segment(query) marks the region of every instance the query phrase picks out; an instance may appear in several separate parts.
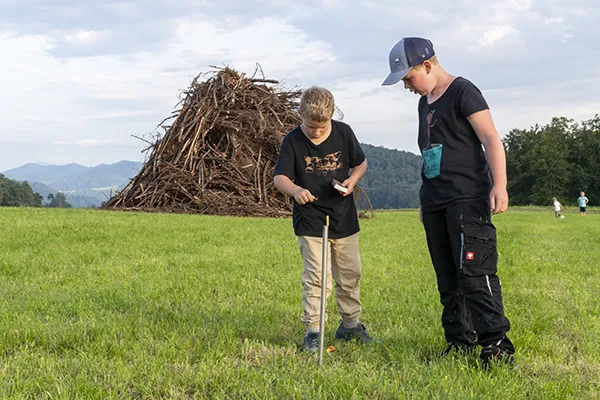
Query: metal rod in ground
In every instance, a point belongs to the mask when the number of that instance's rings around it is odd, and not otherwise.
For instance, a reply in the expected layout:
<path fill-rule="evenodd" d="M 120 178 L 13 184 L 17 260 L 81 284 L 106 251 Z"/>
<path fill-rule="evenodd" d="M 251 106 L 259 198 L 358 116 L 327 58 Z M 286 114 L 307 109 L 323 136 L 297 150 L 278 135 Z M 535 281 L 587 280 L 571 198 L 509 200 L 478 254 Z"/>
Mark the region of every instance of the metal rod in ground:
<path fill-rule="evenodd" d="M 323 227 L 322 242 L 322 260 L 321 283 L 321 300 L 319 338 L 319 348 L 318 363 L 320 367 L 322 365 L 324 349 L 325 326 L 326 304 L 327 277 L 328 251 L 328 238 L 329 216 L 326 216 L 326 223 Z"/>

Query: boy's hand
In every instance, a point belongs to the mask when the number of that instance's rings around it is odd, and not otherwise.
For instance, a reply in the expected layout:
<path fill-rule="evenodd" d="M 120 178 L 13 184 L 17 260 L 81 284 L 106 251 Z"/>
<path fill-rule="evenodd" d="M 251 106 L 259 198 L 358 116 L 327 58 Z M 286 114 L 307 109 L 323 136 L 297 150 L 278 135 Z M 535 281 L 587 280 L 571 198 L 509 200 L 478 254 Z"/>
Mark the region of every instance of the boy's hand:
<path fill-rule="evenodd" d="M 507 210 L 508 206 L 509 199 L 508 198 L 508 194 L 506 188 L 494 186 L 490 193 L 490 208 L 493 215 L 499 214 Z"/>
<path fill-rule="evenodd" d="M 301 205 L 303 205 L 311 202 L 315 200 L 315 198 L 312 194 L 308 189 L 300 188 L 294 193 L 294 198 L 297 203 Z"/>
<path fill-rule="evenodd" d="M 349 178 L 348 178 L 341 183 L 341 185 L 347 188 L 349 190 L 347 192 L 343 194 L 344 197 L 350 195 L 353 191 L 354 188 L 356 184 L 353 179 Z"/>

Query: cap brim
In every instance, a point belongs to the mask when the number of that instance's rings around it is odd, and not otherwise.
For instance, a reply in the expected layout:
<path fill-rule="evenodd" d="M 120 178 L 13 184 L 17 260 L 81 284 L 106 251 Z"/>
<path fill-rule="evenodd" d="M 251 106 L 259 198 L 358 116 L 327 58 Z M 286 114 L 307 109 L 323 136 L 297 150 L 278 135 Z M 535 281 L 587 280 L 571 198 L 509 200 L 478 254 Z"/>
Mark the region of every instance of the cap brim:
<path fill-rule="evenodd" d="M 412 67 L 403 70 L 391 73 L 387 77 L 382 84 L 382 86 L 386 86 L 395 84 L 402 80 L 408 73 L 411 69 Z"/>

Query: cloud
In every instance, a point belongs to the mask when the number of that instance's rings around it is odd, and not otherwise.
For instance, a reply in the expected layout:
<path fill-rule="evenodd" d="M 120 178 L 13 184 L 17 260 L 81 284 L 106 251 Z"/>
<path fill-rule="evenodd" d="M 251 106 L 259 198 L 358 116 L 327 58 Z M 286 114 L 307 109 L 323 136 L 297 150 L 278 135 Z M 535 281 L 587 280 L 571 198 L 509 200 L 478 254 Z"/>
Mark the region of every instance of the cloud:
<path fill-rule="evenodd" d="M 478 44 L 483 47 L 493 46 L 494 44 L 512 34 L 517 34 L 517 30 L 510 25 L 502 25 L 500 26 L 496 26 L 484 32 L 482 37 L 478 40 Z"/>
<path fill-rule="evenodd" d="M 92 43 L 98 41 L 101 37 L 103 33 L 96 31 L 78 31 L 73 33 L 65 35 L 65 40 L 68 42 L 80 44 L 87 44 Z"/>
<path fill-rule="evenodd" d="M 564 21 L 564 17 L 552 17 L 544 19 L 544 23 L 547 24 L 554 24 L 552 23 L 562 24 Z"/>
<path fill-rule="evenodd" d="M 272 18 L 257 19 L 246 26 L 238 18 L 232 18 L 220 26 L 206 21 L 197 21 L 192 18 L 183 18 L 178 21 L 173 44 L 167 51 L 173 64 L 167 66 L 186 65 L 192 70 L 198 66 L 198 57 L 205 59 L 222 60 L 221 64 L 231 64 L 242 70 L 251 71 L 258 60 L 266 66 L 269 73 L 286 75 L 291 77 L 311 74 L 307 70 L 314 71 L 332 66 L 335 60 L 329 45 L 324 41 L 312 39 L 302 30 L 292 25 L 286 19 Z"/>
<path fill-rule="evenodd" d="M 309 0 L 298 3 L 264 0 L 179 1 L 176 6 L 164 1 L 113 1 L 21 0 L 18 8 L 8 1 L 0 2 L 0 49 L 4 57 L 0 67 L 0 123 L 11 128 L 0 130 L 0 169 L 33 160 L 64 161 L 110 160 L 128 154 L 137 159 L 145 144 L 130 137 L 147 133 L 174 110 L 179 94 L 198 73 L 210 71 L 209 65 L 229 65 L 251 74 L 258 61 L 268 77 L 284 80 L 284 85 L 304 87 L 315 84 L 331 88 L 347 120 L 363 142 L 416 151 L 416 99 L 397 85 L 387 89 L 379 86 L 389 71 L 387 61 L 390 48 L 403 36 L 424 36 L 432 39 L 441 63 L 448 71 L 471 79 L 488 98 L 498 128 L 503 135 L 515 127 L 528 127 L 560 115 L 584 119 L 591 118 L 598 105 L 595 94 L 600 90 L 600 55 L 593 51 L 600 29 L 597 23 L 600 11 L 594 0 L 495 0 L 488 2 L 432 0 L 425 5 L 406 5 L 393 0 Z"/>
<path fill-rule="evenodd" d="M 99 120 L 120 119 L 137 117 L 151 115 L 153 114 L 153 111 L 141 110 L 139 111 L 123 111 L 119 112 L 119 111 L 101 114 L 92 116 L 84 119 L 87 121 Z"/>
<path fill-rule="evenodd" d="M 42 124 L 36 127 L 30 123 L 32 117 L 40 121 L 65 121 L 55 126 L 43 126 L 44 131 L 60 141 L 74 141 L 82 130 L 114 139 L 135 133 L 148 132 L 170 112 L 178 101 L 177 91 L 186 87 L 198 72 L 210 70 L 208 66 L 229 64 L 243 71 L 252 73 L 258 60 L 263 63 L 266 73 L 272 76 L 299 77 L 316 75 L 320 70 L 331 67 L 335 60 L 327 43 L 310 38 L 304 31 L 289 24 L 284 18 L 263 18 L 246 25 L 234 19 L 220 25 L 197 16 L 177 18 L 170 42 L 159 55 L 153 52 L 139 51 L 128 56 L 105 55 L 60 59 L 51 54 L 60 43 L 61 34 L 39 35 L 17 35 L 9 31 L 0 36 L 0 47 L 4 50 L 5 60 L 0 67 L 0 83 L 12 96 L 0 96 L 0 107 L 12 118 L 13 132 L 0 132 L 0 140 L 9 139 L 15 130 L 25 138 L 33 139 L 40 136 Z M 74 36 L 81 42 L 100 40 L 101 35 L 85 32 Z M 99 120 L 120 120 L 109 133 L 105 132 L 109 126 L 97 126 L 92 122 Z M 103 109 L 97 109 L 92 106 L 100 103 Z"/>
<path fill-rule="evenodd" d="M 100 140 L 93 138 L 89 138 L 72 142 L 60 141 L 54 141 L 51 143 L 55 145 L 68 146 L 91 147 L 96 147 L 104 145 L 111 145 L 116 143 L 112 140 Z"/>
<path fill-rule="evenodd" d="M 140 15 L 143 15 L 144 11 L 144 7 L 140 4 L 129 2 L 116 2 L 112 3 L 104 3 L 103 6 L 113 12 L 119 17 L 127 19 L 131 18 L 135 18 Z"/>
<path fill-rule="evenodd" d="M 331 88 L 336 99 L 336 103 L 343 113 L 345 122 L 351 125 L 360 142 L 418 152 L 416 144 L 416 136 L 418 127 L 417 118 L 417 104 L 418 98 L 401 89 L 401 85 L 386 87 L 381 86 L 382 78 L 342 81 Z"/>

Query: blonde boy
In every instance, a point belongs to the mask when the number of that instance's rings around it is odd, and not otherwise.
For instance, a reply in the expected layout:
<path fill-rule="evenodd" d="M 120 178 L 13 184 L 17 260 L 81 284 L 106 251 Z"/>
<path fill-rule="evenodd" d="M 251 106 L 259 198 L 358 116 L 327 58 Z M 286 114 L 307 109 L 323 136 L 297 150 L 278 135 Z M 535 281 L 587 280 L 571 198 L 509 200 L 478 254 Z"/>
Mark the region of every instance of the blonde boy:
<path fill-rule="evenodd" d="M 445 71 L 438 62 L 431 41 L 417 37 L 407 37 L 398 42 L 390 52 L 389 61 L 391 72 L 382 85 L 391 85 L 401 81 L 406 89 L 420 97 L 418 105 L 419 127 L 418 143 L 423 157 L 421 200 L 421 219 L 424 225 L 429 251 L 436 274 L 440 299 L 443 306 L 442 321 L 448 347 L 442 354 L 447 354 L 453 351 L 470 352 L 477 343 L 482 346 L 480 357 L 484 366 L 489 367 L 492 360 L 513 361 L 514 346 L 506 335 L 510 328 L 510 324 L 504 313 L 500 283 L 497 273 L 496 231 L 490 215 L 504 212 L 508 206 L 506 169 L 504 149 L 495 127 L 487 104 L 478 88 L 466 79 L 454 76 Z"/>
<path fill-rule="evenodd" d="M 355 338 L 364 342 L 372 341 L 360 319 L 361 309 L 359 282 L 362 268 L 358 248 L 359 223 L 352 193 L 355 186 L 367 170 L 366 158 L 350 126 L 332 119 L 335 105 L 333 95 L 326 88 L 312 87 L 303 92 L 299 110 L 303 123 L 288 133 L 283 140 L 274 173 L 274 185 L 280 192 L 293 198 L 293 226 L 299 245 L 304 264 L 302 279 L 302 302 L 304 312 L 302 318 L 307 330 L 304 340 L 304 348 L 308 351 L 317 351 L 319 343 L 319 330 L 321 279 L 322 231 L 327 214 L 330 218 L 329 235 L 329 256 L 327 296 L 332 293 L 331 274 L 335 282 L 337 303 L 342 320 L 336 332 L 336 338 L 350 340 Z M 333 188 L 332 180 L 338 181 L 349 190 L 343 193 Z"/>
<path fill-rule="evenodd" d="M 552 198 L 555 216 L 557 218 L 564 218 L 564 216 L 559 212 L 563 210 L 563 207 L 556 197 L 554 197 Z"/>

